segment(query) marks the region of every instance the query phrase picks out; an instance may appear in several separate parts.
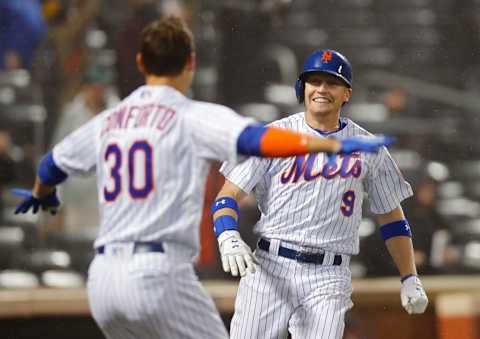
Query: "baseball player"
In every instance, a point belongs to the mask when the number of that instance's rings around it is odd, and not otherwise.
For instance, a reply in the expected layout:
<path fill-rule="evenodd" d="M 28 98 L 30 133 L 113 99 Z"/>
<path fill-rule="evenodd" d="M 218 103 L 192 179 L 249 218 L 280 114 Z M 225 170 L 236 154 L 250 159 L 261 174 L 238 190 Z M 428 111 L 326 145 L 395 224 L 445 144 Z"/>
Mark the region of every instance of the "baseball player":
<path fill-rule="evenodd" d="M 380 137 L 367 140 L 352 138 L 339 141 L 333 139 L 315 138 L 282 129 L 260 126 L 223 106 L 191 100 L 185 96 L 191 85 L 195 68 L 195 58 L 193 40 L 190 32 L 178 18 L 166 18 L 149 24 L 142 32 L 140 50 L 137 56 L 137 65 L 147 81 L 116 106 L 99 114 L 55 146 L 41 161 L 33 191 L 15 191 L 24 198 L 17 208 L 16 213 L 25 213 L 32 207 L 34 214 L 39 208 L 55 210 L 59 204 L 54 187 L 71 175 L 96 174 L 101 225 L 94 247 L 97 254 L 90 266 L 87 287 L 92 315 L 107 338 L 226 338 L 228 334 L 211 300 L 202 288 L 194 272 L 192 261 L 199 248 L 198 231 L 203 192 L 209 164 L 212 159 L 237 162 L 237 155 L 284 156 L 322 151 L 349 153 L 359 149 L 375 151 L 388 141 Z"/>
<path fill-rule="evenodd" d="M 362 202 L 367 196 L 372 212 L 378 215 L 381 235 L 401 274 L 401 303 L 409 314 L 424 313 L 428 300 L 418 276 L 414 262 L 410 227 L 403 213 L 400 202 L 413 194 L 410 185 L 404 180 L 386 148 L 384 147 L 377 153 L 356 152 L 330 159 L 324 154 L 312 154 L 280 159 L 268 159 L 252 158 L 235 166 L 225 162 L 220 170 L 227 179 L 212 208 L 213 218 L 224 270 L 243 277 L 240 281 L 231 328 L 231 338 L 286 338 L 289 332 L 294 339 L 341 339 L 343 334 L 345 312 L 352 307 L 351 292 L 350 256 L 359 253 L 358 229 L 362 218 Z M 341 107 L 350 100 L 352 93 L 352 79 L 350 62 L 335 50 L 317 50 L 307 58 L 295 87 L 299 102 L 304 103 L 305 111 L 274 122 L 270 125 L 322 137 L 332 136 L 339 138 L 371 135 L 353 121 L 340 117 Z M 262 216 L 253 230 L 260 237 L 255 253 L 243 242 L 237 229 L 239 211 L 237 202 L 253 190 Z"/>

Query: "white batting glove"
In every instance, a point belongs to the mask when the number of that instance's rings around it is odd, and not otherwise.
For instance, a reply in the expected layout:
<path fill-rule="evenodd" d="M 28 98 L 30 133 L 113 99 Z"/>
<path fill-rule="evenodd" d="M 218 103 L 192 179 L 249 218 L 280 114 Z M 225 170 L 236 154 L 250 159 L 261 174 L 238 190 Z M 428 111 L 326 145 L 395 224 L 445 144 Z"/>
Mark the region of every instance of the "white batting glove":
<path fill-rule="evenodd" d="M 250 248 L 242 239 L 238 231 L 230 230 L 229 231 L 225 231 L 219 235 L 218 240 L 222 263 L 223 269 L 226 272 L 230 272 L 234 276 L 238 276 L 239 272 L 241 277 L 245 276 L 247 272 L 251 273 L 255 273 L 255 266 L 258 262 Z"/>
<path fill-rule="evenodd" d="M 401 301 L 402 305 L 409 314 L 419 314 L 423 313 L 427 307 L 428 303 L 428 299 L 424 289 L 420 280 L 417 276 L 411 276 L 402 282 L 401 291 Z"/>

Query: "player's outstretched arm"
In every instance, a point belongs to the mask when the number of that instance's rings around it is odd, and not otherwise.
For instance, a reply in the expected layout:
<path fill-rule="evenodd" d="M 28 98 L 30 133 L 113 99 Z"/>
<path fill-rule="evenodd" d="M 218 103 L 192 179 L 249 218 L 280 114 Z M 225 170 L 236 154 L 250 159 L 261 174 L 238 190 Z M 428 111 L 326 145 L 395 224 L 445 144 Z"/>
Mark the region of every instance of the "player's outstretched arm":
<path fill-rule="evenodd" d="M 57 209 L 60 205 L 60 202 L 56 194 L 56 186 L 67 179 L 67 174 L 60 169 L 54 162 L 52 153 L 50 152 L 44 156 L 40 162 L 34 185 L 32 191 L 21 189 L 12 189 L 13 194 L 23 198 L 21 202 L 17 206 L 15 210 L 15 214 L 22 213 L 26 213 L 31 209 L 34 214 L 37 213 L 40 208 L 43 210 L 48 211 L 52 214 L 56 214 Z"/>
<path fill-rule="evenodd" d="M 252 125 L 245 128 L 240 135 L 237 142 L 237 149 L 240 154 L 267 157 L 287 157 L 301 154 L 325 152 L 332 153 L 347 154 L 358 151 L 375 152 L 381 147 L 392 143 L 392 139 L 386 136 L 370 137 L 353 137 L 344 139 L 326 138 L 313 136 L 294 132 L 289 130 L 273 127 L 267 127 L 259 125 Z"/>
<path fill-rule="evenodd" d="M 377 136 L 356 136 L 342 139 L 338 139 L 341 145 L 339 152 L 329 153 L 329 163 L 335 162 L 337 154 L 350 154 L 354 152 L 360 151 L 367 152 L 377 152 L 381 147 L 391 145 L 395 140 L 391 137 L 383 135 Z"/>
<path fill-rule="evenodd" d="M 211 210 L 214 223 L 214 229 L 219 245 L 223 270 L 230 273 L 234 276 L 245 276 L 247 272 L 254 273 L 257 261 L 250 248 L 242 239 L 238 230 L 238 224 L 239 212 L 238 201 L 245 197 L 246 193 L 229 181 L 227 180 L 217 196 Z"/>
<path fill-rule="evenodd" d="M 409 314 L 418 314 L 424 312 L 428 304 L 428 299 L 421 282 L 418 276 L 415 264 L 413 247 L 411 239 L 412 235 L 410 228 L 407 221 L 404 216 L 402 208 L 400 206 L 389 213 L 378 215 L 379 222 L 382 225 L 380 229 L 383 240 L 384 239 L 386 246 L 396 265 L 400 273 L 402 286 L 400 295 L 402 305 Z"/>

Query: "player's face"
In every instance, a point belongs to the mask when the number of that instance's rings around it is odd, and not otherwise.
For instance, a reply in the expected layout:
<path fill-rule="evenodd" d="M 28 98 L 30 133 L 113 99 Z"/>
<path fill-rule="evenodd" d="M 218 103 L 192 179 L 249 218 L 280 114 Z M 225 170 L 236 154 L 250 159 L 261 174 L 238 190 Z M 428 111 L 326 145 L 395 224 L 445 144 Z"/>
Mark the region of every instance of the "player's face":
<path fill-rule="evenodd" d="M 307 75 L 305 78 L 305 103 L 306 111 L 314 115 L 321 114 L 319 115 L 338 114 L 344 102 L 346 102 L 350 99 L 352 91 L 338 78 L 332 75 L 325 73 L 313 73 Z"/>

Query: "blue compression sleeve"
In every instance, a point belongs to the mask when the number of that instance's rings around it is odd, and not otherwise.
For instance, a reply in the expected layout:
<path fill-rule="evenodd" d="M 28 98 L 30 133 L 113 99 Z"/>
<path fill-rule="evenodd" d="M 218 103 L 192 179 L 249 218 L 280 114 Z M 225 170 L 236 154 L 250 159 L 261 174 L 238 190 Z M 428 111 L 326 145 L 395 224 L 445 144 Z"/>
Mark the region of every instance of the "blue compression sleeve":
<path fill-rule="evenodd" d="M 263 135 L 268 128 L 262 125 L 250 125 L 245 128 L 241 133 L 238 138 L 237 143 L 237 150 L 239 154 L 246 155 L 260 156 L 261 152 L 260 143 Z"/>
<path fill-rule="evenodd" d="M 228 230 L 233 230 L 238 231 L 238 226 L 237 222 L 234 217 L 233 217 L 229 215 L 223 215 L 219 217 L 214 221 L 214 231 L 218 239 L 221 233 Z"/>
<path fill-rule="evenodd" d="M 227 215 L 222 215 L 214 220 L 214 231 L 217 237 L 225 231 L 230 230 L 238 230 L 238 224 L 236 220 L 233 216 Z M 213 204 L 211 208 L 212 218 L 216 211 L 226 208 L 233 209 L 236 213 L 238 218 L 239 214 L 239 207 L 235 199 L 228 197 L 219 197 Z"/>
<path fill-rule="evenodd" d="M 381 226 L 380 229 L 381 234 L 382 238 L 384 241 L 390 238 L 397 236 L 403 236 L 412 237 L 412 233 L 409 225 L 408 224 L 407 220 L 403 219 L 404 220 L 401 220 L 386 224 Z"/>
<path fill-rule="evenodd" d="M 234 199 L 230 197 L 221 197 L 217 199 L 216 199 L 213 204 L 211 208 L 211 212 L 212 216 L 217 211 L 224 208 L 229 208 L 235 210 L 238 216 L 240 212 L 239 207 L 235 199 Z"/>
<path fill-rule="evenodd" d="M 55 164 L 52 151 L 48 152 L 41 160 L 38 169 L 37 173 L 42 183 L 52 186 L 58 185 L 67 179 L 68 175 Z"/>

